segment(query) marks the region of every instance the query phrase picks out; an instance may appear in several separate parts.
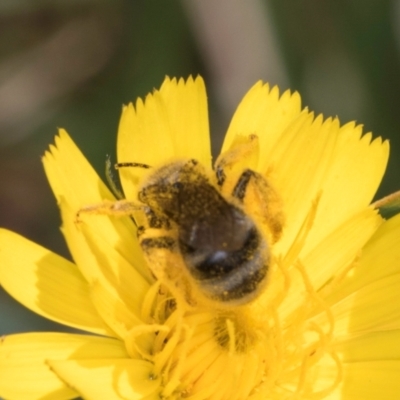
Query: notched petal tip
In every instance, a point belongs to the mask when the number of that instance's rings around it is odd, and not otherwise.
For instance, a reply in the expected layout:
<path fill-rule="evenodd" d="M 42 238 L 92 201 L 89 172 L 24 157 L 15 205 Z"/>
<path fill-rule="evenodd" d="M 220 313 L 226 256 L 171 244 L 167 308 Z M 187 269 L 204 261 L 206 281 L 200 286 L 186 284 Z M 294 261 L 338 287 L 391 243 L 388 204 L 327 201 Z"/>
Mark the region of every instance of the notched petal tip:
<path fill-rule="evenodd" d="M 119 127 L 118 138 L 118 160 L 122 162 L 135 162 L 156 166 L 175 158 L 194 158 L 205 164 L 210 164 L 211 155 L 208 122 L 207 98 L 204 82 L 201 77 L 194 78 L 190 75 L 186 80 L 166 77 L 159 90 L 155 90 L 146 96 L 144 100 L 138 99 L 134 107 L 124 110 Z M 136 198 L 138 179 L 141 175 L 141 171 L 135 171 L 124 169 L 120 174 L 125 193 L 128 198 Z"/>
<path fill-rule="evenodd" d="M 154 89 L 152 93 L 161 92 L 179 87 L 180 88 L 193 86 L 193 85 L 205 88 L 205 84 L 203 79 L 200 75 L 196 75 L 194 78 L 193 75 L 189 75 L 186 79 L 181 77 L 182 78 L 177 79 L 176 77 L 171 78 L 167 75 L 166 75 L 163 82 L 160 87 L 159 89 Z"/>
<path fill-rule="evenodd" d="M 223 153 L 231 147 L 236 135 L 242 135 L 255 134 L 259 136 L 261 144 L 260 149 L 264 159 L 268 159 L 272 150 L 284 131 L 298 116 L 301 112 L 301 100 L 300 95 L 296 92 L 292 94 L 289 90 L 285 91 L 280 97 L 279 87 L 275 86 L 271 88 L 269 84 L 258 80 L 245 95 L 239 105 L 233 117 L 227 133 L 225 137 L 221 153 Z"/>

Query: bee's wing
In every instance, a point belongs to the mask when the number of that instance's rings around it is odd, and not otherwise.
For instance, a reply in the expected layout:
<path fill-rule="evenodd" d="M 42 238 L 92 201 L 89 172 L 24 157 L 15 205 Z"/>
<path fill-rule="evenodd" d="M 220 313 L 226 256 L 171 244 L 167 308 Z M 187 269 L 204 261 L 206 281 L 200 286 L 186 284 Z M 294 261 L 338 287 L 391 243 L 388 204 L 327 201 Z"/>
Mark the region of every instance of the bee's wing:
<path fill-rule="evenodd" d="M 229 251 L 233 251 L 240 250 L 247 238 L 250 230 L 254 227 L 253 222 L 240 210 L 230 204 L 226 203 L 226 206 L 221 209 L 212 210 L 205 218 L 194 218 L 191 222 L 183 223 L 180 228 L 180 239 L 188 246 L 197 250 L 203 250 L 216 251 L 220 250 Z"/>

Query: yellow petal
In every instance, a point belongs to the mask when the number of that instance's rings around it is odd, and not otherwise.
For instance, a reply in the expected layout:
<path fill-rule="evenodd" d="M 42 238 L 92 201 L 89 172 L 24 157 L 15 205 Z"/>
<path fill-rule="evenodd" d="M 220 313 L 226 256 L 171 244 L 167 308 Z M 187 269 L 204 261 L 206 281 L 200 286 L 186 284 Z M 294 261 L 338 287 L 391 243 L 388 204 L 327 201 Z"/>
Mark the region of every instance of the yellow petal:
<path fill-rule="evenodd" d="M 245 96 L 239 105 L 233 117 L 225 137 L 221 153 L 229 150 L 237 135 L 245 135 L 256 134 L 260 140 L 260 152 L 262 160 L 267 159 L 276 141 L 279 139 L 282 132 L 288 125 L 295 118 L 301 113 L 301 100 L 299 94 L 296 92 L 292 94 L 287 90 L 279 99 L 279 91 L 277 87 L 270 89 L 268 84 L 263 85 L 261 81 L 253 86 Z"/>
<path fill-rule="evenodd" d="M 63 231 L 73 257 L 86 279 L 90 282 L 104 278 L 104 272 L 99 268 L 98 257 L 107 257 L 107 254 L 96 254 L 88 243 L 85 234 L 91 232 L 111 248 L 130 265 L 135 268 L 130 268 L 133 280 L 150 281 L 151 277 L 147 267 L 144 262 L 136 237 L 136 228 L 130 218 L 118 218 L 94 215 L 82 215 L 81 222 L 77 222 L 77 213 L 82 207 L 99 204 L 104 200 L 115 200 L 114 198 L 65 131 L 60 130 L 60 136 L 56 138 L 56 147 L 51 146 L 51 152 L 47 152 L 43 160 L 47 175 L 62 212 L 63 226 Z M 86 230 L 82 229 L 81 224 L 87 224 Z M 142 277 L 138 277 L 138 272 Z"/>
<path fill-rule="evenodd" d="M 398 400 L 400 393 L 400 361 L 386 360 L 385 361 L 365 362 L 360 362 L 344 364 L 344 376 L 345 376 L 340 399 L 347 400 L 375 400 L 379 399 L 392 400 Z"/>
<path fill-rule="evenodd" d="M 386 360 L 400 360 L 400 330 L 389 330 L 385 331 L 371 332 L 363 335 L 349 338 L 342 341 L 335 345 L 335 350 L 340 351 L 343 362 L 360 362 Z"/>
<path fill-rule="evenodd" d="M 360 139 L 361 127 L 355 127 L 353 123 L 349 123 L 340 128 L 331 166 L 323 181 L 321 201 L 319 208 L 320 215 L 316 221 L 312 236 L 317 238 L 321 233 L 334 228 L 340 220 L 344 220 L 371 202 L 381 181 L 386 168 L 389 154 L 389 141 L 382 142 L 381 138 L 372 139 L 372 134 L 366 134 Z"/>
<path fill-rule="evenodd" d="M 338 119 L 322 121 L 322 115 L 313 120 L 313 115 L 303 112 L 282 134 L 267 161 L 266 170 L 271 183 L 282 197 L 286 219 L 282 247 L 289 246 L 310 209 L 312 202 L 319 198 L 316 216 L 307 239 L 306 248 L 310 249 L 322 238 L 360 209 L 366 207 L 372 199 L 382 178 L 388 160 L 388 144 L 379 138 L 371 143 L 371 135 L 364 135 L 361 139 L 362 129 L 350 123 L 340 128 Z"/>
<path fill-rule="evenodd" d="M 49 151 L 47 151 L 43 159 L 46 174 L 57 201 L 67 201 L 71 208 L 75 208 L 76 212 L 82 207 L 89 204 L 93 201 L 97 202 L 103 199 L 113 200 L 114 197 L 82 154 L 65 130 L 59 129 L 59 135 L 55 137 L 55 145 L 51 145 Z"/>
<path fill-rule="evenodd" d="M 379 399 L 390 400 L 398 400 L 400 391 L 400 360 L 383 360 L 381 361 L 373 361 L 361 362 L 343 363 L 342 374 L 343 380 L 339 386 L 332 392 L 322 398 L 325 400 L 375 400 Z M 330 382 L 338 373 L 330 368 L 321 368 L 319 375 L 315 382 L 317 385 L 322 381 Z"/>
<path fill-rule="evenodd" d="M 336 139 L 334 130 L 338 128 L 338 121 L 324 123 L 320 117 L 313 121 L 313 115 L 304 111 L 281 135 L 267 161 L 266 171 L 271 171 L 268 176 L 271 182 L 281 197 L 284 205 L 283 211 L 285 216 L 286 222 L 280 247 L 285 248 L 292 242 L 310 209 L 312 204 L 321 194 L 321 188 L 325 174 L 331 165 L 331 157 Z M 316 227 L 315 219 L 307 240 L 307 244 L 312 247 L 311 237 Z M 317 218 L 321 213 L 321 199 L 318 200 Z M 329 230 L 324 231 L 322 237 L 326 236 Z"/>
<path fill-rule="evenodd" d="M 98 283 L 93 286 L 91 293 L 91 297 L 94 305 L 103 319 L 119 337 L 125 340 L 133 327 L 145 323 L 139 319 L 140 314 L 136 314 L 127 308 L 125 303 L 123 303 L 118 295 L 115 291 L 109 291 L 99 283 Z M 142 334 L 140 338 L 141 347 L 144 347 L 149 355 L 151 352 L 151 347 L 154 342 L 154 336 L 152 332 L 150 333 Z"/>
<path fill-rule="evenodd" d="M 78 393 L 51 371 L 50 367 L 45 362 L 49 359 L 57 360 L 88 358 L 111 358 L 115 361 L 127 356 L 124 348 L 121 342 L 111 339 L 82 335 L 76 335 L 57 333 L 30 333 L 26 334 L 12 335 L 3 337 L 0 342 L 0 396 L 8 399 L 29 400 L 39 398 L 49 400 L 71 399 L 77 397 Z"/>
<path fill-rule="evenodd" d="M 353 262 L 359 257 L 360 250 L 376 231 L 382 223 L 382 219 L 376 211 L 370 208 L 367 208 L 350 218 L 334 230 L 307 254 L 302 255 L 303 261 L 314 288 L 318 289 L 330 279 L 342 273 Z"/>
<path fill-rule="evenodd" d="M 400 232 L 400 214 L 386 221 L 380 227 L 365 247 L 359 265 L 355 271 L 354 277 L 350 281 L 357 282 L 358 288 L 362 286 L 399 271 L 400 248 L 399 244 Z M 352 290 L 357 289 L 353 285 Z"/>
<path fill-rule="evenodd" d="M 156 377 L 152 374 L 153 369 L 153 365 L 148 362 L 140 360 L 130 360 L 100 359 L 98 360 L 81 360 L 59 361 L 49 361 L 49 364 L 56 373 L 66 382 L 77 390 L 85 399 L 90 400 L 106 399 L 109 400 L 125 399 L 136 400 L 155 400 L 159 399 L 159 394 L 160 378 Z"/>
<path fill-rule="evenodd" d="M 383 221 L 376 211 L 370 208 L 367 208 L 355 215 L 332 232 L 325 238 L 309 253 L 301 256 L 301 261 L 310 282 L 314 289 L 318 290 L 336 277 L 341 275 L 350 265 L 356 261 L 359 256 L 360 250 L 378 228 Z M 300 274 L 293 273 L 291 277 L 291 289 L 287 294 L 283 303 L 279 308 L 279 311 L 283 317 L 296 309 L 303 299 L 309 295 Z M 328 304 L 332 304 L 339 299 L 344 297 L 339 293 L 336 297 L 332 296 L 324 300 Z"/>
<path fill-rule="evenodd" d="M 40 246 L 12 232 L 0 229 L 0 283 L 8 293 L 26 307 L 40 315 L 59 323 L 98 334 L 112 335 L 112 331 L 106 326 L 96 311 L 90 299 L 89 288 L 86 282 L 75 265 L 59 256 Z"/>
<path fill-rule="evenodd" d="M 203 79 L 199 76 L 194 79 L 191 76 L 186 82 L 182 79 L 165 79 L 159 91 L 159 94 L 166 107 L 166 111 L 169 119 L 170 131 L 174 146 L 175 157 L 182 158 L 194 158 L 207 167 L 211 167 L 211 153 L 207 101 L 206 91 Z"/>
<path fill-rule="evenodd" d="M 384 221 L 363 249 L 360 259 L 357 262 L 355 267 L 327 298 L 327 301 L 331 304 L 355 292 L 365 286 L 391 275 L 399 272 L 400 246 L 399 247 L 400 227 L 400 214 L 388 220 Z"/>
<path fill-rule="evenodd" d="M 135 109 L 132 104 L 124 107 L 119 127 L 117 149 L 119 162 L 134 162 L 156 166 L 174 158 L 193 158 L 210 167 L 211 156 L 206 95 L 204 83 L 201 77 L 194 79 L 190 78 L 186 81 L 166 78 L 161 88 L 148 95 L 144 103 L 140 98 L 136 103 Z M 121 168 L 120 173 L 121 180 L 126 198 L 136 200 L 138 179 L 145 171 L 140 168 Z"/>
<path fill-rule="evenodd" d="M 255 134 L 259 136 L 260 146 L 260 162 L 258 170 L 266 174 L 271 184 L 282 197 L 286 219 L 286 225 L 280 246 L 285 249 L 290 245 L 309 210 L 313 201 L 320 196 L 317 214 L 306 245 L 310 248 L 321 238 L 356 212 L 370 203 L 382 178 L 387 163 L 389 146 L 387 141 L 383 143 L 379 138 L 371 143 L 371 134 L 366 134 L 361 138 L 363 128 L 352 123 L 340 127 L 338 119 L 323 121 L 322 115 L 316 118 L 306 110 L 300 112 L 300 96 L 296 93 L 292 95 L 287 92 L 279 98 L 278 88 L 269 89 L 268 85 L 263 85 L 259 82 L 246 94 L 233 118 L 224 143 L 223 151 L 228 150 L 238 135 Z"/>
<path fill-rule="evenodd" d="M 114 293 L 130 312 L 134 314 L 138 317 L 141 312 L 141 307 L 144 298 L 149 288 L 149 284 L 118 251 L 104 236 L 101 232 L 94 231 L 87 218 L 88 223 L 82 222 L 80 229 L 86 238 L 86 242 L 95 256 L 97 265 L 102 275 L 98 280 L 94 282 L 94 286 L 98 282 L 106 287 L 110 291 Z M 97 216 L 89 216 L 93 218 Z M 121 241 L 125 238 L 120 238 Z"/>
<path fill-rule="evenodd" d="M 349 329 L 351 332 L 364 331 L 386 330 L 395 329 L 400 329 L 400 308 L 398 304 L 398 298 L 400 291 L 400 272 L 376 281 L 362 288 L 354 294 L 354 303 L 351 312 Z"/>
<path fill-rule="evenodd" d="M 400 272 L 381 279 L 363 287 L 363 288 L 348 296 L 330 308 L 335 320 L 335 334 L 340 335 L 387 330 L 400 329 L 400 308 L 398 304 L 398 298 L 400 291 Z M 315 322 L 321 325 L 323 324 L 324 316 L 321 320 L 316 317 Z"/>

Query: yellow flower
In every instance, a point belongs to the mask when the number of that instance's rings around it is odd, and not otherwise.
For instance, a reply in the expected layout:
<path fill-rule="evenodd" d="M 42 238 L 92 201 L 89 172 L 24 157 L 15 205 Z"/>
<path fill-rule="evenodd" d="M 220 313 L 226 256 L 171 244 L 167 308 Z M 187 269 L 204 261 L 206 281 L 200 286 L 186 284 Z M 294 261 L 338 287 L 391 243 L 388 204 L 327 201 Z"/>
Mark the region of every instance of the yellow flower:
<path fill-rule="evenodd" d="M 61 130 L 43 160 L 47 175 L 61 210 L 62 230 L 74 260 L 70 262 L 12 232 L 0 230 L 0 284 L 19 302 L 40 315 L 91 334 L 31 333 L 6 336 L 0 341 L 0 396 L 6 399 L 70 399 L 80 396 L 86 399 L 189 399 L 193 400 L 294 399 L 399 399 L 400 394 L 400 308 L 397 303 L 400 286 L 400 215 L 385 221 L 370 204 L 386 167 L 389 146 L 379 138 L 375 140 L 352 122 L 341 127 L 337 118 L 324 120 L 301 108 L 299 94 L 286 92 L 279 96 L 278 89 L 257 83 L 242 100 L 229 127 L 218 163 L 223 166 L 226 180 L 220 189 L 227 202 L 238 177 L 248 168 L 261 174 L 268 187 L 271 202 L 264 203 L 254 189 L 239 207 L 253 218 L 268 243 L 268 282 L 254 300 L 238 305 L 202 300 L 192 280 L 185 287 L 166 279 L 165 265 L 174 266 L 174 257 L 167 250 L 144 255 L 139 244 L 136 224 L 128 216 L 116 218 L 118 207 L 113 210 L 114 196 L 93 170 L 65 131 Z M 148 164 L 155 167 L 182 159 L 195 159 L 203 165 L 210 182 L 216 182 L 211 162 L 205 89 L 201 77 L 186 82 L 166 79 L 159 91 L 124 107 L 118 133 L 118 161 Z M 119 168 L 120 178 L 126 199 L 137 203 L 138 186 L 147 181 L 153 172 L 142 168 Z"/>

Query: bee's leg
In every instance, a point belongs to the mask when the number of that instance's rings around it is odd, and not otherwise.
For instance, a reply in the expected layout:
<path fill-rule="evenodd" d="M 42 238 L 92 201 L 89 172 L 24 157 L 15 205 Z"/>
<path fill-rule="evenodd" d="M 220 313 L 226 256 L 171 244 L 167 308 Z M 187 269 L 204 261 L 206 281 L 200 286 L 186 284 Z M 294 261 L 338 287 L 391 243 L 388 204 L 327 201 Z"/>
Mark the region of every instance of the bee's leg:
<path fill-rule="evenodd" d="M 259 174 L 252 170 L 248 169 L 246 169 L 241 175 L 235 186 L 233 190 L 232 195 L 234 197 L 242 202 L 243 202 L 244 198 L 246 194 L 247 188 L 249 184 L 251 179 L 257 180 L 259 185 L 260 183 L 260 179 Z"/>
<path fill-rule="evenodd" d="M 182 268 L 177 268 L 182 262 L 181 255 L 176 237 L 176 231 L 171 226 L 171 224 L 167 218 L 158 214 L 148 207 L 146 207 L 143 214 L 144 218 L 144 224 L 138 228 L 138 240 L 144 256 L 152 272 L 161 282 L 166 283 L 168 287 L 172 288 L 183 285 Z"/>
<path fill-rule="evenodd" d="M 141 227 L 143 232 L 149 229 L 155 229 L 159 230 L 168 231 L 171 229 L 171 225 L 169 221 L 165 216 L 159 215 L 155 212 L 149 207 L 144 205 L 143 210 L 144 219 L 139 227 Z"/>
<path fill-rule="evenodd" d="M 175 242 L 175 240 L 171 238 L 171 225 L 169 219 L 156 213 L 149 206 L 144 206 L 142 216 L 137 222 L 140 223 L 138 227 L 138 236 L 141 247 L 145 252 L 149 252 L 153 248 L 163 248 L 172 250 L 173 245 L 172 241 Z"/>
<path fill-rule="evenodd" d="M 152 253 L 158 250 L 167 250 L 171 252 L 176 252 L 176 240 L 169 236 L 164 235 L 162 236 L 152 237 L 141 235 L 140 240 L 140 245 L 142 249 L 148 256 Z"/>
<path fill-rule="evenodd" d="M 101 203 L 85 206 L 78 210 L 76 217 L 78 221 L 81 214 L 85 214 L 108 215 L 118 217 L 127 216 L 131 216 L 134 212 L 142 210 L 143 206 L 135 202 L 133 202 L 125 199 L 116 201 L 106 200 Z"/>
<path fill-rule="evenodd" d="M 217 181 L 218 186 L 222 186 L 226 180 L 227 176 L 225 169 L 230 169 L 236 164 L 244 158 L 247 160 L 247 164 L 251 163 L 251 160 L 255 161 L 254 159 L 258 157 L 259 144 L 257 135 L 252 134 L 250 135 L 237 138 L 235 143 L 231 147 L 229 150 L 221 154 L 217 159 L 214 167 L 216 175 Z"/>
<path fill-rule="evenodd" d="M 246 169 L 240 176 L 232 192 L 232 196 L 240 201 L 245 206 L 248 211 L 259 219 L 268 226 L 272 236 L 273 241 L 277 241 L 280 237 L 283 229 L 284 219 L 282 208 L 282 202 L 276 191 L 274 189 L 269 183 L 267 179 L 259 173 L 250 169 Z"/>
<path fill-rule="evenodd" d="M 106 160 L 105 171 L 105 175 L 108 183 L 113 193 L 117 199 L 123 199 L 124 197 L 122 188 L 120 183 L 115 176 L 112 166 L 111 159 L 109 155 L 107 155 Z M 127 168 L 125 167 L 135 168 L 139 168 L 148 169 L 152 167 L 144 163 L 127 162 L 120 162 L 114 164 L 114 169 Z"/>

